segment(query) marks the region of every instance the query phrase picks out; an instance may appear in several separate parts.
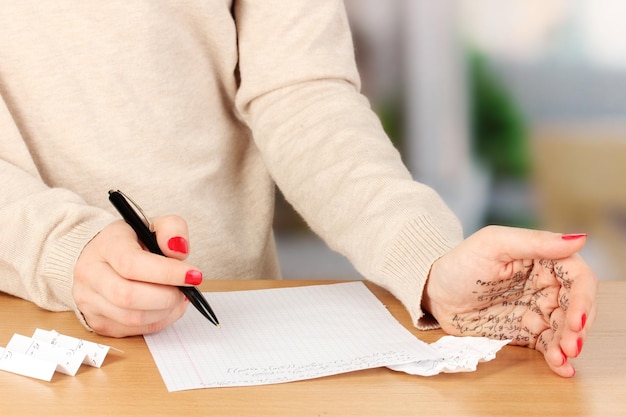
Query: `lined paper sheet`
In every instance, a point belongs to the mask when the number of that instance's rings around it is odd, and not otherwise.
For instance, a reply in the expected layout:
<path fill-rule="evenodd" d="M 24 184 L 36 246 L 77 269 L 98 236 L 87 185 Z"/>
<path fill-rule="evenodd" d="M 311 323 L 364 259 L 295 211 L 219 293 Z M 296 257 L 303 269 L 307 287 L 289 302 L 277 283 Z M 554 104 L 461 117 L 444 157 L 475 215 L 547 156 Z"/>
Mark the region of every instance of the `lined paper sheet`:
<path fill-rule="evenodd" d="M 361 281 L 337 284 L 263 290 L 210 293 L 206 296 L 219 317 L 221 329 L 214 326 L 191 307 L 177 323 L 158 333 L 144 336 L 169 391 L 216 387 L 257 385 L 279 383 L 314 378 L 364 369 L 428 360 L 442 360 L 441 353 L 415 337 L 396 320 Z"/>

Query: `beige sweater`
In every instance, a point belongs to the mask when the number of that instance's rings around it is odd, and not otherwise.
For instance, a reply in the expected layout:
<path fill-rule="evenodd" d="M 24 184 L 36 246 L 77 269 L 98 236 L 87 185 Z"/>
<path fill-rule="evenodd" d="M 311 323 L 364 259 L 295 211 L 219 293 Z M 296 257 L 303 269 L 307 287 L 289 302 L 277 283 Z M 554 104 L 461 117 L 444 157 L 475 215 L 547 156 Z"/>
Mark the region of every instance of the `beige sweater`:
<path fill-rule="evenodd" d="M 365 277 L 391 290 L 405 305 L 416 322 L 421 318 L 420 297 L 431 263 L 463 238 L 458 221 L 434 191 L 413 181 L 360 91 L 350 32 L 341 0 L 299 0 L 123 1 L 23 0 L 3 3 L 0 12 L 0 248 L 0 290 L 22 297 L 50 310 L 77 310 L 71 295 L 73 267 L 84 245 L 106 225 L 118 217 L 107 200 L 107 190 L 118 187 L 133 197 L 151 215 L 180 214 L 189 222 L 192 263 L 199 266 L 207 279 L 280 279 L 271 226 L 275 182 L 310 225 L 331 247 L 346 255 Z"/>

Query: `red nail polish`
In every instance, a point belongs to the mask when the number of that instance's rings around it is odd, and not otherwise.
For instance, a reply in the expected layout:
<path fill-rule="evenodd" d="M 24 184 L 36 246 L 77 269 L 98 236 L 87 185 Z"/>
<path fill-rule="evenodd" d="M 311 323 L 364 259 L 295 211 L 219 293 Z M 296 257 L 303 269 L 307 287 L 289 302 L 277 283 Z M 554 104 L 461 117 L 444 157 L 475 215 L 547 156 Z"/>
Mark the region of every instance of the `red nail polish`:
<path fill-rule="evenodd" d="M 182 237 L 176 236 L 178 237 L 172 237 L 172 238 L 168 240 L 168 248 L 173 251 L 185 254 L 189 253 L 188 252 L 188 245 L 186 239 Z"/>
<path fill-rule="evenodd" d="M 201 272 L 196 270 L 188 270 L 185 276 L 185 283 L 191 285 L 198 285 L 202 282 L 203 278 Z"/>
<path fill-rule="evenodd" d="M 587 320 L 587 316 L 586 313 L 583 313 L 581 320 L 581 330 L 584 329 Z"/>
<path fill-rule="evenodd" d="M 574 240 L 579 239 L 584 237 L 588 237 L 586 233 L 579 233 L 577 234 L 565 234 L 560 237 L 564 240 Z"/>
<path fill-rule="evenodd" d="M 582 338 L 578 338 L 577 343 L 577 350 L 578 348 L 577 354 L 576 356 L 580 355 L 580 354 L 582 350 L 583 344 L 583 340 Z"/>

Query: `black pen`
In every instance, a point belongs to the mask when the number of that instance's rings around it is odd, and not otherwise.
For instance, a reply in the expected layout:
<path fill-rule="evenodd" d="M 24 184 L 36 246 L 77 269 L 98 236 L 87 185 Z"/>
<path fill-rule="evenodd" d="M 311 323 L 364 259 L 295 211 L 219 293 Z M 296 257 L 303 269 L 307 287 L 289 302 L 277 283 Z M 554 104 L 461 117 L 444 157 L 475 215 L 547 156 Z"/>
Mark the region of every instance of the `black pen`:
<path fill-rule="evenodd" d="M 131 199 L 119 190 L 109 190 L 109 200 L 121 215 L 126 222 L 133 228 L 139 239 L 151 253 L 165 256 L 159 247 L 156 238 L 156 234 L 151 229 L 149 221 L 140 207 Z M 178 287 L 198 311 L 216 326 L 220 327 L 218 319 L 207 301 L 196 287 L 178 286 Z"/>

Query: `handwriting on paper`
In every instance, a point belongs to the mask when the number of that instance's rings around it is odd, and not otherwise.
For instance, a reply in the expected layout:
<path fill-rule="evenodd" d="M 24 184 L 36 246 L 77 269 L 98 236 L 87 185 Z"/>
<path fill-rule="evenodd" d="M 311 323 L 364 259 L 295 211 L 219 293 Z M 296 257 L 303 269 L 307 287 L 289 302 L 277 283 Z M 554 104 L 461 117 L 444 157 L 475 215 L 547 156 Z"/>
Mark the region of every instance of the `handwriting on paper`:
<path fill-rule="evenodd" d="M 54 330 L 50 331 L 36 329 L 33 335 L 34 339 L 56 346 L 73 350 L 84 356 L 83 363 L 90 366 L 100 368 L 111 347 L 80 339 L 65 335 L 60 334 Z"/>

